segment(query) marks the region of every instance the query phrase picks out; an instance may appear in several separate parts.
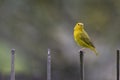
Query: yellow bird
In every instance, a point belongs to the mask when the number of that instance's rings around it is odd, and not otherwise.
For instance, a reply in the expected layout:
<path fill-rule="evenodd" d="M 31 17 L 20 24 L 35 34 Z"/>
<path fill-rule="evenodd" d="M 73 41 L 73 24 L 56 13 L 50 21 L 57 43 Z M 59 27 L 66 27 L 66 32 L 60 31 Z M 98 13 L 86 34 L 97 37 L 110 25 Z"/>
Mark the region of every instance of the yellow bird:
<path fill-rule="evenodd" d="M 98 53 L 95 47 L 91 41 L 90 38 L 87 33 L 84 29 L 84 24 L 82 23 L 77 23 L 74 28 L 74 39 L 78 45 L 83 47 L 84 48 L 88 48 L 93 51 L 94 51 L 97 56 L 98 54 Z"/>

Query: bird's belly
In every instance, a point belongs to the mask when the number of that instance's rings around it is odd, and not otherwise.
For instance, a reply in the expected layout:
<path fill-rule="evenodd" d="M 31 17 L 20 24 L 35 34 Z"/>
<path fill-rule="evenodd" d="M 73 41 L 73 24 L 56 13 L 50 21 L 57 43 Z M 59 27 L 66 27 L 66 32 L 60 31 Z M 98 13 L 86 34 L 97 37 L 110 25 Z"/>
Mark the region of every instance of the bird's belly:
<path fill-rule="evenodd" d="M 79 39 L 76 39 L 76 41 L 79 46 L 88 48 L 88 45 Z"/>
<path fill-rule="evenodd" d="M 80 39 L 80 33 L 74 35 L 75 39 L 76 42 L 79 46 L 88 48 L 88 45 Z"/>

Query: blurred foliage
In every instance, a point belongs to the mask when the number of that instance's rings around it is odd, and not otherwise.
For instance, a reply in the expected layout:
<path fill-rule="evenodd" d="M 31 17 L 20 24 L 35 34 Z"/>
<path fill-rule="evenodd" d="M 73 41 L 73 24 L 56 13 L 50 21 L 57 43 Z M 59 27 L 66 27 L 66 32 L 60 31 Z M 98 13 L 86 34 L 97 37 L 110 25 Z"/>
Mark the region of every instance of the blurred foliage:
<path fill-rule="evenodd" d="M 16 51 L 16 62 L 15 66 L 16 72 L 16 80 L 46 80 L 46 66 L 47 52 L 47 48 L 50 48 L 52 51 L 52 76 L 53 80 L 74 80 L 79 79 L 79 56 L 77 52 L 80 48 L 74 43 L 73 36 L 73 28 L 76 22 L 84 22 L 86 30 L 90 35 L 101 56 L 96 57 L 93 53 L 86 49 L 86 53 L 92 53 L 90 54 L 85 54 L 85 70 L 86 80 L 113 80 L 115 76 L 115 71 L 114 67 L 115 55 L 112 53 L 115 53 L 115 50 L 119 48 L 120 32 L 119 33 L 120 26 L 119 28 L 120 22 L 119 24 L 120 18 L 120 0 L 0 0 L 0 45 L 1 43 L 0 50 L 0 66 L 1 64 L 0 71 L 0 80 L 6 80 L 9 78 L 10 70 L 10 50 L 15 47 Z"/>

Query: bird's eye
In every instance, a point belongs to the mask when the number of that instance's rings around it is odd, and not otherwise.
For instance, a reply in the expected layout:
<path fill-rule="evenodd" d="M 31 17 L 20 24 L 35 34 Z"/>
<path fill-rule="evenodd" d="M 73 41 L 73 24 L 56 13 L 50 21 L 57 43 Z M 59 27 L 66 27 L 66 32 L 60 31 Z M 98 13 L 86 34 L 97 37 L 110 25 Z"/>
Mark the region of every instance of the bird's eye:
<path fill-rule="evenodd" d="M 80 26 L 79 22 L 78 25 L 79 26 Z"/>

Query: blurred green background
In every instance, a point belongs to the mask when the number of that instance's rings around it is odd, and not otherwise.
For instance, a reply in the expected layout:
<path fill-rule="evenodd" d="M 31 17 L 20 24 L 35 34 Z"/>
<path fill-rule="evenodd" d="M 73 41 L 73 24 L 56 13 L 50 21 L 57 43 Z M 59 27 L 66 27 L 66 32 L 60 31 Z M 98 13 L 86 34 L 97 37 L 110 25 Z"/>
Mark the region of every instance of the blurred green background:
<path fill-rule="evenodd" d="M 84 22 L 86 30 L 89 34 L 97 49 L 100 55 L 96 56 L 93 52 L 87 49 L 85 55 L 85 80 L 115 80 L 116 73 L 115 72 L 115 57 L 116 49 L 119 49 L 120 45 L 119 41 L 120 41 L 120 4 L 120 0 L 0 0 L 0 80 L 9 80 L 10 76 L 10 50 L 15 47 L 16 51 L 15 66 L 16 74 L 16 80 L 46 80 L 47 56 L 47 49 L 50 48 L 52 56 L 52 80 L 79 80 L 79 57 L 78 50 L 81 48 L 76 45 L 73 39 L 73 28 L 77 22 Z"/>

